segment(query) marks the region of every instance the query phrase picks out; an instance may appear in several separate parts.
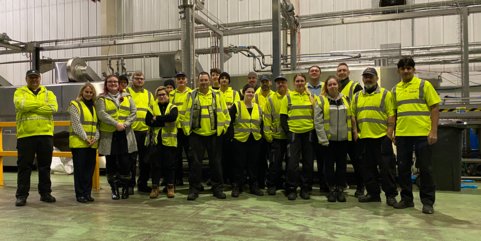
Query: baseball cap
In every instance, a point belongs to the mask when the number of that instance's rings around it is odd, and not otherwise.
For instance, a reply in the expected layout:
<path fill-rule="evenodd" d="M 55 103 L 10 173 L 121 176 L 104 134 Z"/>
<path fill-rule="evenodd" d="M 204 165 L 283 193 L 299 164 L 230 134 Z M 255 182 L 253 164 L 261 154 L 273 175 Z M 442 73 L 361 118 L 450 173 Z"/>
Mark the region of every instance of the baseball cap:
<path fill-rule="evenodd" d="M 177 78 L 177 77 L 182 75 L 186 77 L 188 76 L 183 72 L 181 71 L 175 74 L 175 78 Z"/>
<path fill-rule="evenodd" d="M 26 77 L 31 76 L 29 75 L 34 75 L 39 77 L 41 76 L 39 71 L 37 70 L 28 70 L 26 73 Z"/>
<path fill-rule="evenodd" d="M 277 77 L 276 76 L 275 81 L 280 80 L 288 81 L 287 80 L 284 76 L 281 76 L 283 75 Z"/>
<path fill-rule="evenodd" d="M 269 75 L 265 74 L 263 74 L 260 78 L 261 83 L 263 80 L 269 80 L 270 81 L 271 80 Z"/>
<path fill-rule="evenodd" d="M 371 75 L 378 76 L 378 74 L 375 68 L 368 67 L 370 68 L 366 68 L 363 72 L 362 75 Z"/>

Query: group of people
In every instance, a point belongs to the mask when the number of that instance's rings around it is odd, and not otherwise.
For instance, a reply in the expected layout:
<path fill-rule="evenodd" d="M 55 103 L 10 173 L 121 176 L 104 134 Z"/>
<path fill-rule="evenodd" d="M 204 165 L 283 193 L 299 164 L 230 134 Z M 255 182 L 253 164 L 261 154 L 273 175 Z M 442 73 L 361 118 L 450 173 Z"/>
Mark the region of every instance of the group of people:
<path fill-rule="evenodd" d="M 126 76 L 109 75 L 105 78 L 103 93 L 97 94 L 93 85 L 87 82 L 81 89 L 77 98 L 70 103 L 71 126 L 69 139 L 74 163 L 75 191 L 78 202 L 94 201 L 91 192 L 96 150 L 106 157 L 106 173 L 112 192 L 112 199 L 126 199 L 133 194 L 135 185 L 142 192 L 150 192 L 150 198 L 157 198 L 162 185 L 169 198 L 175 197 L 175 187 L 183 185 L 183 152 L 187 158 L 189 173 L 189 200 L 196 200 L 204 188 L 202 184 L 202 162 L 207 151 L 211 184 L 214 197 L 226 199 L 223 189 L 224 182 L 232 185 L 231 197 L 239 197 L 243 192 L 242 186 L 248 184 L 250 193 L 261 197 L 266 186 L 268 195 L 275 195 L 278 189 L 285 188 L 288 200 L 296 200 L 298 187 L 301 199 L 310 199 L 316 159 L 321 191 L 327 191 L 328 202 L 345 202 L 347 155 L 355 168 L 357 187 L 355 194 L 360 202 L 381 202 L 381 189 L 385 193 L 387 205 L 402 209 L 414 206 L 411 180 L 412 152 L 415 151 L 421 180 L 420 195 L 424 213 L 434 213 L 435 190 L 431 161 L 431 145 L 436 142 L 440 99 L 431 84 L 414 76 L 415 62 L 410 58 L 402 58 L 397 65 L 402 80 L 390 91 L 380 87 L 377 71 L 373 68 L 366 68 L 362 74 L 363 86 L 349 79 L 350 71 L 346 63 L 338 64 L 337 73 L 320 82 L 321 68 L 317 66 L 309 67 L 308 77 L 298 73 L 293 77 L 294 90 L 288 90 L 288 79 L 283 76 L 274 77 L 276 91 L 271 91 L 272 79 L 267 75 L 262 75 L 257 86 L 258 76 L 253 72 L 249 73 L 247 83 L 239 92 L 230 88 L 230 74 L 214 68 L 211 73 L 201 72 L 197 77 L 197 88 L 193 90 L 187 87 L 187 75 L 182 72 L 176 73 L 175 80 L 167 80 L 153 94 L 143 88 L 145 81 L 142 72 L 133 73 L 131 88 Z M 26 73 L 27 85 L 16 90 L 14 99 L 17 115 L 18 141 L 18 173 L 17 206 L 25 206 L 29 191 L 31 167 L 36 153 L 39 173 L 39 190 L 41 201 L 56 202 L 51 195 L 50 169 L 53 141 L 53 114 L 58 110 L 55 95 L 40 84 L 40 72 L 33 70 Z M 396 182 L 396 158 L 393 151 L 393 144 L 397 146 L 397 162 L 398 178 Z M 401 200 L 397 202 L 397 183 L 401 188 Z M 378 182 L 378 165 L 383 181 Z M 136 180 L 137 160 L 140 174 Z M 283 161 L 287 166 L 283 172 Z M 152 186 L 147 185 L 150 178 Z"/>

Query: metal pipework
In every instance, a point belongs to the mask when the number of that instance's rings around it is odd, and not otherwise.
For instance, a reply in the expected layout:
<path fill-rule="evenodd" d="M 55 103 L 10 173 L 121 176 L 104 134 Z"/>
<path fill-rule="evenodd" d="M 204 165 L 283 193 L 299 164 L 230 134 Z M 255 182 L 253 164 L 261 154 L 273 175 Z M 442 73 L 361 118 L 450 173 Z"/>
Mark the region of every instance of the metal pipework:
<path fill-rule="evenodd" d="M 102 81 L 102 79 L 97 75 L 93 69 L 88 66 L 87 65 L 85 61 L 79 58 L 73 58 L 67 62 L 67 74 L 70 80 L 72 80 L 78 82 L 88 82 L 86 81 L 95 82 Z"/>

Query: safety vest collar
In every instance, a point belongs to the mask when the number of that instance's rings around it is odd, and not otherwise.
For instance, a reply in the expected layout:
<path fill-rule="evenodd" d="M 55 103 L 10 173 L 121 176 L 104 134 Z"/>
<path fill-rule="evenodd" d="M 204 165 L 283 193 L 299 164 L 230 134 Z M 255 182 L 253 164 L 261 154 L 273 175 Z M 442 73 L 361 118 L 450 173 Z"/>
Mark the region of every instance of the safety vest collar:
<path fill-rule="evenodd" d="M 182 92 L 177 89 L 173 90 L 175 92 L 173 93 L 174 95 L 178 93 L 179 94 L 187 93 L 192 91 L 193 90 L 188 87 L 185 87 L 187 88 L 183 91 L 185 92 Z"/>
<path fill-rule="evenodd" d="M 226 94 L 232 92 L 233 92 L 232 87 L 228 87 L 226 90 L 226 91 L 223 92 L 219 87 L 219 90 L 217 91 L 224 93 L 222 94 Z"/>
<path fill-rule="evenodd" d="M 132 87 L 128 87 L 126 91 L 128 92 L 126 93 L 130 93 L 130 91 L 135 91 L 133 92 L 137 93 L 141 92 L 139 93 L 143 93 L 145 92 L 145 88 L 140 89 L 142 90 L 137 90 L 136 88 Z"/>
<path fill-rule="evenodd" d="M 328 98 L 328 99 L 336 101 L 328 94 L 327 92 L 325 96 Z M 342 99 L 344 96 L 345 95 L 339 92 L 339 99 Z"/>
<path fill-rule="evenodd" d="M 379 84 L 377 84 L 377 87 L 375 91 L 370 94 L 366 92 L 366 87 L 364 87 L 362 91 L 363 95 L 373 95 L 379 93 L 381 93 L 381 86 L 380 88 Z"/>
<path fill-rule="evenodd" d="M 213 93 L 211 89 L 209 88 L 208 92 L 205 94 L 202 93 L 199 89 L 200 88 L 195 89 L 197 90 L 197 95 L 208 96 L 213 94 L 211 93 Z"/>
<path fill-rule="evenodd" d="M 33 96 L 35 96 L 32 92 L 28 87 L 27 85 L 24 86 L 17 89 L 19 89 L 24 91 L 29 94 Z M 37 95 L 39 95 L 45 92 L 46 92 L 47 88 L 46 90 L 46 87 L 43 86 L 39 86 L 40 91 L 39 91 Z"/>

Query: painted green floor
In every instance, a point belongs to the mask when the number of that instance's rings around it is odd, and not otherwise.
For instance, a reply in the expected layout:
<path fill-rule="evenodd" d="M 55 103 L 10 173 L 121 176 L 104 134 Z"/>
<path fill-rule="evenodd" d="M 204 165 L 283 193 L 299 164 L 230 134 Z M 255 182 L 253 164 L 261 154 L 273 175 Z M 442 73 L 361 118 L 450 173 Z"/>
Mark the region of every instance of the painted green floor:
<path fill-rule="evenodd" d="M 206 191 L 194 202 L 185 200 L 188 194 L 187 185 L 178 189 L 174 199 L 167 199 L 164 193 L 157 199 L 150 199 L 147 194 L 136 194 L 127 200 L 114 201 L 110 199 L 110 193 L 105 177 L 101 176 L 102 189 L 93 191 L 95 202 L 84 205 L 75 201 L 72 176 L 58 174 L 52 175 L 53 187 L 53 194 L 57 199 L 56 203 L 40 202 L 36 187 L 38 174 L 34 172 L 32 176 L 33 185 L 26 207 L 15 207 L 16 173 L 5 173 L 5 186 L 0 186 L 0 240 L 437 240 L 478 240 L 481 236 L 481 189 L 467 189 L 460 192 L 437 192 L 437 201 L 435 205 L 435 215 L 425 215 L 420 211 L 422 206 L 416 193 L 416 207 L 404 210 L 396 210 L 383 203 L 361 204 L 352 196 L 355 190 L 348 190 L 349 196 L 346 203 L 328 203 L 324 195 L 318 189 L 314 190 L 311 200 L 288 201 L 280 190 L 276 196 L 267 196 L 259 197 L 244 193 L 238 199 L 230 198 L 230 190 L 226 200 L 218 200 Z"/>

